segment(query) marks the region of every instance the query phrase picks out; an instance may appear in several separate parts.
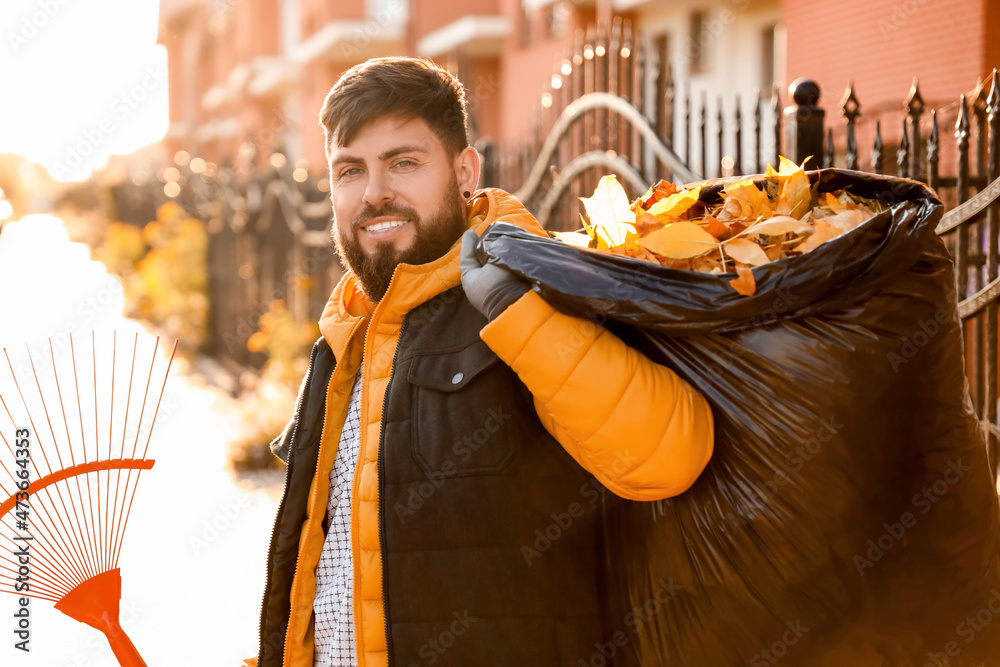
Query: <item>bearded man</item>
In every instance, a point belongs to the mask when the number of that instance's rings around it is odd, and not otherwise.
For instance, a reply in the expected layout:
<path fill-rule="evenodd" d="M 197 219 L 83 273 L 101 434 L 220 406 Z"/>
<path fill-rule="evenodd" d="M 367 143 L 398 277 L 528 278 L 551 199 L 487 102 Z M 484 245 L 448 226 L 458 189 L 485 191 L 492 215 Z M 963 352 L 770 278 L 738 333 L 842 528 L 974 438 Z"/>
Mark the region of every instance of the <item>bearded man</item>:
<path fill-rule="evenodd" d="M 481 163 L 467 139 L 465 99 L 461 84 L 447 72 L 421 59 L 373 59 L 346 72 L 330 91 L 320 115 L 327 142 L 335 242 L 347 270 L 327 303 L 293 419 L 271 448 L 287 463 L 287 481 L 272 537 L 261 623 L 260 667 L 309 667 L 413 665 L 576 666 L 609 639 L 602 623 L 602 541 L 598 510 L 604 489 L 633 500 L 650 501 L 677 495 L 692 485 L 711 457 L 714 425 L 707 402 L 669 369 L 655 364 L 598 325 L 557 312 L 511 272 L 475 259 L 476 237 L 498 220 L 545 236 L 545 232 L 515 197 L 495 189 L 476 190 Z"/>

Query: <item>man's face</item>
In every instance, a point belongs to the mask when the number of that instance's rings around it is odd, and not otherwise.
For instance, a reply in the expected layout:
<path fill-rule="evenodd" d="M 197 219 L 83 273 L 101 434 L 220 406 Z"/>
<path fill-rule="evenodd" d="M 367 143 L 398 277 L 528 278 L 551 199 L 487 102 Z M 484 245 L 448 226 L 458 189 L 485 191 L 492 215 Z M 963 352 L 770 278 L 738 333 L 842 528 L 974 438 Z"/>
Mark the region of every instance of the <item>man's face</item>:
<path fill-rule="evenodd" d="M 451 157 L 441 141 L 421 118 L 405 120 L 387 115 L 365 125 L 347 146 L 332 146 L 330 158 L 331 197 L 334 215 L 334 239 L 341 256 L 358 277 L 367 296 L 374 301 L 382 300 L 397 264 L 404 263 L 417 265 L 428 263 L 444 255 L 466 228 L 466 211 L 459 189 L 459 178 L 467 182 L 468 176 L 463 166 L 469 158 L 466 152 Z"/>

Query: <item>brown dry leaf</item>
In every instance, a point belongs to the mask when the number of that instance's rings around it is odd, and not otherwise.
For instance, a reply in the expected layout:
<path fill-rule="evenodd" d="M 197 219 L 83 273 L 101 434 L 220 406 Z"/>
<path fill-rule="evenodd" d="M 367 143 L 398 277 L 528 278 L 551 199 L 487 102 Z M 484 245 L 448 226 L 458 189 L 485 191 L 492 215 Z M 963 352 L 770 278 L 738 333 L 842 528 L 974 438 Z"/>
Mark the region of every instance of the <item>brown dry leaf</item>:
<path fill-rule="evenodd" d="M 769 262 L 770 260 L 762 247 L 750 240 L 743 238 L 734 238 L 721 245 L 727 255 L 738 262 L 754 266 L 758 266 Z"/>
<path fill-rule="evenodd" d="M 640 237 L 645 236 L 663 227 L 663 223 L 658 220 L 657 218 L 641 208 L 636 209 L 636 217 L 635 228 L 636 232 Z"/>
<path fill-rule="evenodd" d="M 722 240 L 729 235 L 730 229 L 727 225 L 720 221 L 712 215 L 706 215 L 703 219 L 704 227 L 712 236 L 719 240 Z"/>
<path fill-rule="evenodd" d="M 728 222 L 742 219 L 742 206 L 738 200 L 729 198 L 724 203 L 717 215 L 717 218 L 721 221 Z"/>
<path fill-rule="evenodd" d="M 813 234 L 807 238 L 804 242 L 794 248 L 797 252 L 807 253 L 813 250 L 821 244 L 842 234 L 841 230 L 827 223 L 824 219 L 818 218 L 815 222 Z"/>
<path fill-rule="evenodd" d="M 714 254 L 695 258 L 691 260 L 692 269 L 701 272 L 716 274 L 723 272 L 720 260 L 714 257 Z"/>
<path fill-rule="evenodd" d="M 650 187 L 647 191 L 638 201 L 642 208 L 647 210 L 656 202 L 677 192 L 677 188 L 674 183 L 662 180 L 660 182 Z"/>
<path fill-rule="evenodd" d="M 751 296 L 755 293 L 756 285 L 751 268 L 742 266 L 736 266 L 737 278 L 728 282 L 739 294 L 746 296 Z"/>
<path fill-rule="evenodd" d="M 660 255 L 674 259 L 681 259 L 699 256 L 718 248 L 718 243 L 714 237 L 698 225 L 690 222 L 681 221 L 669 224 L 647 236 L 639 239 L 638 244 Z"/>
<path fill-rule="evenodd" d="M 765 248 L 765 253 L 768 257 L 770 261 L 775 261 L 785 257 L 784 248 L 784 244 L 778 243 Z"/>

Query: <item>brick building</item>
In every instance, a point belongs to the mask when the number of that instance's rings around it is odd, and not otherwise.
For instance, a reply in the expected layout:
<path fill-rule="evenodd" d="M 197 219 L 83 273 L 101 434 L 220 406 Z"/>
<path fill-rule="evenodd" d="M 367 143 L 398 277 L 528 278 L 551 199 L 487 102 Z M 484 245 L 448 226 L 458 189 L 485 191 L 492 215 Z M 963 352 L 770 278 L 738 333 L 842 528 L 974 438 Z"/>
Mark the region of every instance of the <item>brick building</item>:
<path fill-rule="evenodd" d="M 327 91 L 345 69 L 369 57 L 394 54 L 425 55 L 451 70 L 466 84 L 472 105 L 472 140 L 487 136 L 502 146 L 521 142 L 531 133 L 543 93 L 560 61 L 569 55 L 578 33 L 594 22 L 618 16 L 628 17 L 672 68 L 674 103 L 705 100 L 713 117 L 721 104 L 726 115 L 733 113 L 733 92 L 746 101 L 775 81 L 783 91 L 794 78 L 805 75 L 820 83 L 829 126 L 839 129 L 842 123 L 837 106 L 847 82 L 853 79 L 862 105 L 861 146 L 870 146 L 874 120 L 884 113 L 895 123 L 912 77 L 918 76 L 927 106 L 951 106 L 1000 60 L 1000 42 L 988 39 L 988 27 L 1000 20 L 1000 4 L 992 0 L 964 0 L 946 5 L 925 0 L 853 0 L 835 5 L 798 0 L 449 0 L 161 0 L 160 42 L 167 48 L 170 77 L 170 129 L 164 140 L 170 153 L 180 150 L 216 163 L 266 159 L 274 150 L 317 177 L 326 167 L 317 115 Z M 899 134 L 894 125 L 883 130 L 887 144 Z M 683 155 L 683 132 L 674 143 Z"/>

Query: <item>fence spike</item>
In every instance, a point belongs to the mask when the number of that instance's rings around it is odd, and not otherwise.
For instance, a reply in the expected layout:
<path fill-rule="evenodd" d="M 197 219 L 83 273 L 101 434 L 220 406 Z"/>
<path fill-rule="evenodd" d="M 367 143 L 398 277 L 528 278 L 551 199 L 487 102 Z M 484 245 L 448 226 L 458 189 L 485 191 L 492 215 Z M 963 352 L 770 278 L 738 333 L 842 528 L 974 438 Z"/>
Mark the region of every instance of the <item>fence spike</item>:
<path fill-rule="evenodd" d="M 721 95 L 717 97 L 717 127 L 718 173 L 719 177 L 723 177 L 722 162 L 724 155 L 724 138 L 725 120 L 723 112 L 723 99 Z"/>
<path fill-rule="evenodd" d="M 775 143 L 773 157 L 773 163 L 776 169 L 780 162 L 779 157 L 781 153 L 781 133 L 782 111 L 778 84 L 774 83 L 772 89 L 771 105 L 773 114 L 774 136 Z"/>
<path fill-rule="evenodd" d="M 876 120 L 876 126 L 874 142 L 871 157 L 871 166 L 876 174 L 883 174 L 884 146 L 880 129 L 880 120 Z"/>
<path fill-rule="evenodd" d="M 833 167 L 835 157 L 835 153 L 832 128 L 827 128 L 822 166 L 825 168 Z"/>
<path fill-rule="evenodd" d="M 700 156 L 701 160 L 700 165 L 701 173 L 704 178 L 708 178 L 707 169 L 707 149 L 706 145 L 707 131 L 707 94 L 704 90 L 702 93 L 701 106 L 700 129 Z"/>
<path fill-rule="evenodd" d="M 927 144 L 928 180 L 928 185 L 933 189 L 937 189 L 939 178 L 939 159 L 940 139 L 937 113 L 937 109 L 931 109 L 931 130 Z"/>
<path fill-rule="evenodd" d="M 841 112 L 845 119 L 846 125 L 845 158 L 847 169 L 857 170 L 859 153 L 855 133 L 856 120 L 861 115 L 859 102 L 854 89 L 853 79 L 849 84 L 840 103 Z"/>
<path fill-rule="evenodd" d="M 763 171 L 761 166 L 762 152 L 762 129 L 761 125 L 762 117 L 761 108 L 763 103 L 761 89 L 755 87 L 754 122 L 755 145 L 754 164 L 754 173 L 760 173 Z"/>
<path fill-rule="evenodd" d="M 743 161 L 742 138 L 742 121 L 741 100 L 739 92 L 735 93 L 734 110 L 734 122 L 735 126 L 734 131 L 735 144 L 734 157 L 734 175 L 740 175 L 744 173 Z"/>
<path fill-rule="evenodd" d="M 908 117 L 904 116 L 902 123 L 902 132 L 900 142 L 897 151 L 897 176 L 904 178 L 909 178 L 909 155 L 910 143 L 907 131 Z"/>
<path fill-rule="evenodd" d="M 912 149 L 912 155 L 908 158 L 910 167 L 909 174 L 914 179 L 920 180 L 920 168 L 919 149 L 921 141 L 920 136 L 920 118 L 925 109 L 925 104 L 919 89 L 918 78 L 914 77 L 907 97 L 904 103 L 907 114 L 910 119 L 910 134 L 909 145 Z"/>

